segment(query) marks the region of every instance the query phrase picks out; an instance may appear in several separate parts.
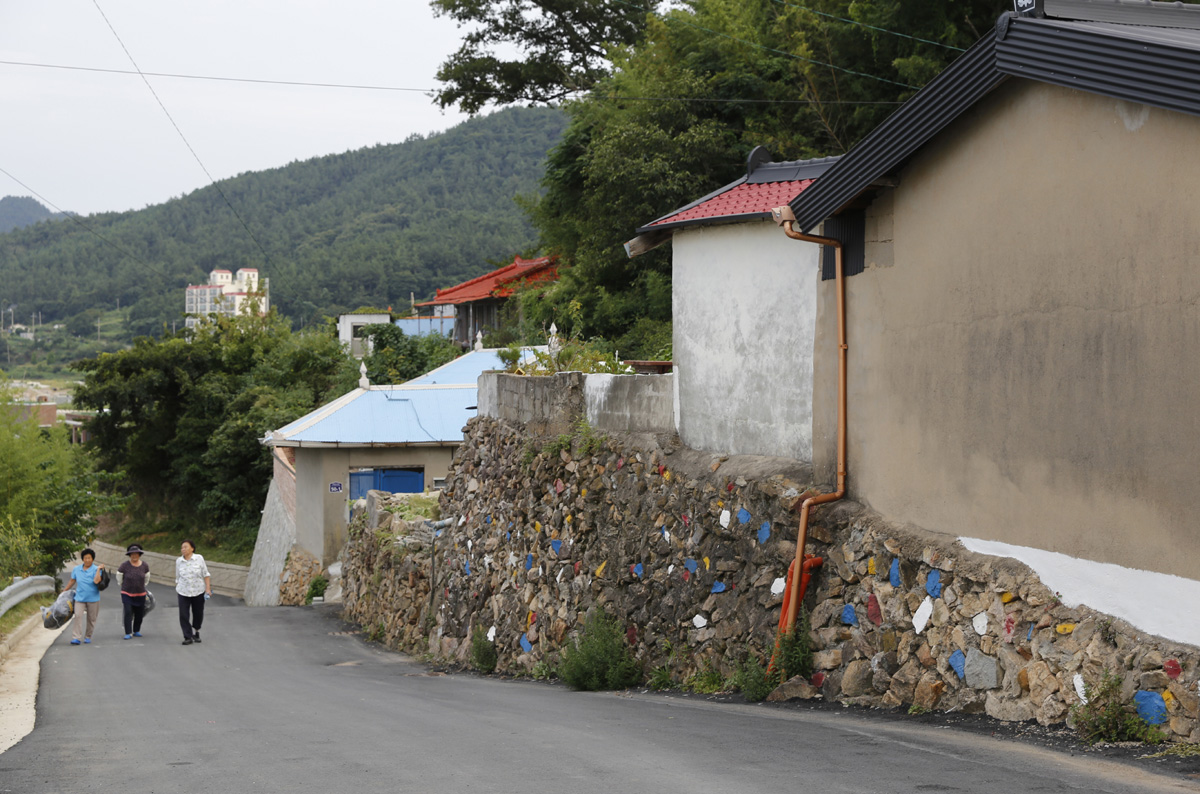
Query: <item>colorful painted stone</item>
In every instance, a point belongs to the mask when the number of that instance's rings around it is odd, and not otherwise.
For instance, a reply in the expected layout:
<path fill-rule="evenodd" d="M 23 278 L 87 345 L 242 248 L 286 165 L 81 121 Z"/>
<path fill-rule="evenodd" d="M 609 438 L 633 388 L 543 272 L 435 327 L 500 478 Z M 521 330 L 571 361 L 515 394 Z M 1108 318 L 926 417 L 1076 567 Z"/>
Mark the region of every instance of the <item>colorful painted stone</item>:
<path fill-rule="evenodd" d="M 889 581 L 892 586 L 897 588 L 901 586 L 900 565 L 899 558 L 894 558 L 889 569 Z"/>
<path fill-rule="evenodd" d="M 1014 600 L 1016 597 L 1014 593 L 1006 591 L 1002 593 L 1000 597 L 1002 602 L 1006 604 Z"/>
<path fill-rule="evenodd" d="M 565 487 L 561 479 L 556 479 L 555 486 L 556 494 L 561 494 L 565 488 Z"/>
<path fill-rule="evenodd" d="M 506 534 L 506 540 L 511 540 L 511 531 L 507 531 Z"/>
<path fill-rule="evenodd" d="M 1027 641 L 1031 641 L 1035 628 L 1034 624 L 1031 623 L 1028 630 L 1027 635 Z"/>
<path fill-rule="evenodd" d="M 489 642 L 494 642 L 496 637 L 497 627 L 494 625 L 492 625 L 487 634 L 487 638 Z"/>
<path fill-rule="evenodd" d="M 859 624 L 855 609 L 852 604 L 845 604 L 842 611 L 841 620 L 844 625 L 858 626 Z"/>
<path fill-rule="evenodd" d="M 882 617 L 881 608 L 877 597 L 874 593 L 870 593 L 867 602 L 867 612 L 868 618 L 875 626 L 880 626 L 882 622 Z"/>
<path fill-rule="evenodd" d="M 720 525 L 724 528 L 728 527 L 731 519 L 731 515 L 729 510 L 723 510 L 720 515 L 719 520 Z"/>
<path fill-rule="evenodd" d="M 766 543 L 770 536 L 770 521 L 764 521 L 758 530 L 757 537 L 758 543 L 761 545 Z"/>
<path fill-rule="evenodd" d="M 664 528 L 662 531 L 662 535 L 665 541 L 670 542 L 671 537 L 669 531 Z"/>
<path fill-rule="evenodd" d="M 552 540 L 550 544 L 552 548 L 556 555 L 560 552 L 562 545 L 562 540 Z"/>
<path fill-rule="evenodd" d="M 914 614 L 912 620 L 916 633 L 921 634 L 928 623 L 933 611 L 933 605 L 931 597 L 927 596 L 918 608 Z"/>
<path fill-rule="evenodd" d="M 927 576 L 925 588 L 930 597 L 935 598 L 940 598 L 942 587 L 940 580 L 940 571 L 933 569 Z"/>
<path fill-rule="evenodd" d="M 1167 719 L 1166 704 L 1162 695 L 1157 692 L 1143 690 L 1135 693 L 1133 698 L 1136 706 L 1138 715 L 1149 724 L 1156 725 L 1164 723 Z"/>
<path fill-rule="evenodd" d="M 471 571 L 470 567 L 469 560 L 464 560 L 464 566 L 466 575 L 469 576 L 471 575 Z"/>
<path fill-rule="evenodd" d="M 1063 636 L 1071 634 L 1075 628 L 1075 624 L 1071 623 L 1061 623 L 1055 629 L 1058 634 Z"/>
<path fill-rule="evenodd" d="M 484 523 L 487 524 L 491 524 L 492 522 L 492 517 L 493 516 L 489 515 L 485 517 Z"/>
<path fill-rule="evenodd" d="M 622 457 L 620 457 L 617 462 L 617 469 L 620 470 L 623 466 L 626 460 Z"/>
<path fill-rule="evenodd" d="M 868 560 L 868 575 L 874 576 L 877 572 L 876 560 L 875 557 L 870 557 Z"/>
<path fill-rule="evenodd" d="M 696 614 L 693 619 L 693 625 L 698 629 L 704 628 L 707 624 L 707 620 L 702 614 Z"/>
<path fill-rule="evenodd" d="M 740 508 L 737 514 L 737 516 L 740 525 L 744 525 L 750 521 L 751 515 L 749 511 L 744 508 Z"/>
<path fill-rule="evenodd" d="M 732 492 L 733 488 L 735 487 L 733 482 L 731 482 L 727 484 L 727 492 Z"/>
<path fill-rule="evenodd" d="M 706 571 L 710 570 L 710 560 L 707 556 L 703 558 L 703 560 Z"/>
<path fill-rule="evenodd" d="M 542 526 L 540 522 L 535 522 L 534 528 L 535 532 L 536 533 L 540 533 L 542 529 Z"/>
<path fill-rule="evenodd" d="M 663 476 L 665 481 L 669 482 L 671 478 L 671 471 L 667 470 L 663 472 Z"/>
<path fill-rule="evenodd" d="M 576 561 L 574 564 L 574 575 L 578 576 L 581 568 L 581 561 Z"/>
<path fill-rule="evenodd" d="M 631 565 L 631 570 L 637 577 L 641 578 L 643 574 L 643 566 L 640 562 L 632 566 Z"/>
<path fill-rule="evenodd" d="M 1162 694 L 1165 704 L 1169 707 L 1174 699 L 1174 695 L 1169 690 L 1165 690 L 1160 694 Z"/>
<path fill-rule="evenodd" d="M 523 633 L 520 639 L 520 645 L 523 651 L 527 653 L 532 650 L 532 645 L 528 639 L 527 634 Z"/>
<path fill-rule="evenodd" d="M 780 577 L 774 580 L 771 586 L 771 595 L 782 595 L 786 587 L 786 578 Z"/>
<path fill-rule="evenodd" d="M 1010 644 L 1013 642 L 1017 621 L 1016 615 L 1010 614 L 1005 617 L 1003 632 L 1003 641 Z"/>
<path fill-rule="evenodd" d="M 525 568 L 527 571 L 532 569 L 533 565 L 533 559 L 534 559 L 532 554 L 526 554 Z"/>
<path fill-rule="evenodd" d="M 810 677 L 810 683 L 815 687 L 820 688 L 824 684 L 826 676 L 824 672 L 817 671 Z"/>
<path fill-rule="evenodd" d="M 1178 679 L 1182 672 L 1180 662 L 1176 659 L 1171 658 L 1165 661 L 1163 665 L 1163 669 L 1169 679 L 1174 680 Z"/>
<path fill-rule="evenodd" d="M 698 568 L 698 564 L 696 560 L 691 558 L 687 558 L 684 563 L 686 570 L 694 574 Z"/>
<path fill-rule="evenodd" d="M 689 571 L 685 570 L 684 570 L 682 574 L 682 579 L 686 582 L 690 581 L 690 577 L 691 575 Z"/>
<path fill-rule="evenodd" d="M 686 527 L 690 525 L 690 521 L 689 517 L 685 514 L 681 514 L 681 519 Z"/>
<path fill-rule="evenodd" d="M 722 582 L 713 582 L 711 593 L 723 593 L 726 589 L 726 585 Z"/>
<path fill-rule="evenodd" d="M 595 572 L 595 576 L 601 576 L 607 564 L 607 561 L 603 561 L 598 567 Z"/>
<path fill-rule="evenodd" d="M 672 573 L 673 573 L 674 568 L 674 564 L 670 564 L 668 567 L 667 571 L 668 575 Z"/>
<path fill-rule="evenodd" d="M 961 650 L 955 650 L 950 656 L 948 660 L 950 666 L 961 680 L 965 677 L 965 662 L 966 658 Z"/>
<path fill-rule="evenodd" d="M 1081 703 L 1085 705 L 1089 702 L 1086 693 L 1086 687 L 1083 675 L 1076 673 L 1073 678 L 1073 683 L 1075 692 Z"/>
<path fill-rule="evenodd" d="M 986 612 L 981 612 L 972 617 L 972 625 L 977 635 L 982 636 L 987 633 L 988 627 L 988 616 Z"/>

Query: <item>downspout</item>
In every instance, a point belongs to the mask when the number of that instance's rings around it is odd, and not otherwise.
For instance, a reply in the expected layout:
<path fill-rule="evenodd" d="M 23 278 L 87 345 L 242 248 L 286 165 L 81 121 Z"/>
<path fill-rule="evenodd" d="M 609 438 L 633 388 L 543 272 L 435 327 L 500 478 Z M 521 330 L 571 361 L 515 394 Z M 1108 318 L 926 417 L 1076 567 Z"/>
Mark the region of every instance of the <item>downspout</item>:
<path fill-rule="evenodd" d="M 847 354 L 845 304 L 845 290 L 843 274 L 843 244 L 835 239 L 798 232 L 793 227 L 796 218 L 789 205 L 785 205 L 772 210 L 773 219 L 782 227 L 786 235 L 792 239 L 833 247 L 835 252 L 835 273 L 838 339 L 837 469 L 836 492 L 821 494 L 805 499 L 801 506 L 795 558 L 789 569 L 784 608 L 781 613 L 780 628 L 782 633 L 791 633 L 806 590 L 811 569 L 822 564 L 821 558 L 813 556 L 806 558 L 805 552 L 810 512 L 814 506 L 840 500 L 846 493 L 846 453 L 847 427 L 846 414 Z"/>

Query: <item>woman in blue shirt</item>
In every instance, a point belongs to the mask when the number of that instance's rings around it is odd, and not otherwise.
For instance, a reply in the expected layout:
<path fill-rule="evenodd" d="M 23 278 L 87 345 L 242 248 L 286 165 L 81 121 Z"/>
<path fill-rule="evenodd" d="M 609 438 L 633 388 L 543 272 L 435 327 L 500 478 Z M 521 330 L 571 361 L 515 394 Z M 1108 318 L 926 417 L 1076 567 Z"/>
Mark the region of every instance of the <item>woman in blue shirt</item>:
<path fill-rule="evenodd" d="M 75 612 L 71 644 L 90 643 L 99 611 L 101 572 L 105 566 L 94 562 L 96 553 L 88 547 L 81 554 L 82 564 L 75 566 L 71 574 L 71 583 L 67 589 L 75 589 Z M 86 632 L 84 628 L 84 617 L 86 613 Z"/>

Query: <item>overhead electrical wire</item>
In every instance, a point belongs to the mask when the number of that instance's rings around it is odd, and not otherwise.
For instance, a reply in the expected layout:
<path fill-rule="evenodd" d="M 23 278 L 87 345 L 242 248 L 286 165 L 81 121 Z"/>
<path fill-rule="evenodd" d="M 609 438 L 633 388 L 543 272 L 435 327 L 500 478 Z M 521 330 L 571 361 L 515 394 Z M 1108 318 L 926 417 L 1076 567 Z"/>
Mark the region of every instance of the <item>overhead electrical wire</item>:
<path fill-rule="evenodd" d="M 918 37 L 892 30 L 876 26 L 863 22 L 839 16 L 783 0 L 771 0 L 780 5 L 791 7 L 813 13 L 817 15 L 863 27 L 879 32 L 928 44 L 960 52 L 965 52 L 964 48 L 946 44 Z"/>
<path fill-rule="evenodd" d="M 139 72 L 132 70 L 6 60 L 0 59 L 0 65 L 91 72 L 124 75 L 142 75 L 173 79 L 227 82 L 316 88 L 419 93 L 427 95 L 435 95 L 441 89 L 391 86 L 372 84 L 349 84 L 233 77 L 179 73 L 151 72 Z M 669 101 L 723 103 L 790 104 L 809 104 L 809 100 L 786 100 L 743 98 L 720 98 L 661 96 L 631 96 L 609 93 L 596 93 L 598 97 L 627 101 Z M 868 105 L 887 104 L 903 104 L 898 101 L 879 101 L 847 101 L 825 102 L 821 104 Z M 496 95 L 503 92 L 471 90 L 460 92 L 469 95 Z"/>
<path fill-rule="evenodd" d="M 93 3 L 137 72 L 193 157 L 223 200 L 262 255 L 267 264 L 271 259 L 261 244 L 249 228 L 245 221 L 233 206 L 215 178 L 211 174 L 170 113 L 146 76 L 142 71 L 121 38 L 104 13 L 97 0 L 93 0 Z"/>

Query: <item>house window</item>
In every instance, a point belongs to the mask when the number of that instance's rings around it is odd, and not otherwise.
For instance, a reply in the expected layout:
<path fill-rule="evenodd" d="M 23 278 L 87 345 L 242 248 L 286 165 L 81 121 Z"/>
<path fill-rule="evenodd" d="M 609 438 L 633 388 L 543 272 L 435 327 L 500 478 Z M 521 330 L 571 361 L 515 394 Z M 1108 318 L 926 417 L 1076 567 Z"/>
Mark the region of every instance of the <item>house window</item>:
<path fill-rule="evenodd" d="M 842 213 L 825 221 L 823 225 L 822 235 L 841 241 L 843 245 L 843 275 L 847 277 L 863 272 L 865 260 L 865 210 L 854 210 Z M 822 246 L 821 280 L 835 280 L 835 249 L 828 246 Z"/>

